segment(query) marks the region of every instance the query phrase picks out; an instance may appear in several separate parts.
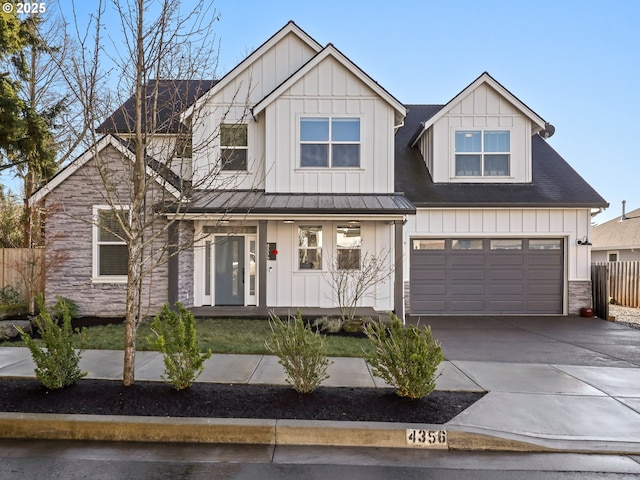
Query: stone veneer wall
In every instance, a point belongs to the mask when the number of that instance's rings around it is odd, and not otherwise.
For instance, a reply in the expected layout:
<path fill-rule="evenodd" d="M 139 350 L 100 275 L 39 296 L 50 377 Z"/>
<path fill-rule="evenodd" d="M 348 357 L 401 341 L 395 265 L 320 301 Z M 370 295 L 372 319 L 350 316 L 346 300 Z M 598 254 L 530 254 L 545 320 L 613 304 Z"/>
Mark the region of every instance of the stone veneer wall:
<path fill-rule="evenodd" d="M 568 315 L 580 315 L 580 309 L 584 307 L 593 307 L 592 290 L 592 283 L 589 279 L 585 281 L 570 281 L 568 287 L 568 297 L 569 301 L 568 306 Z"/>
<path fill-rule="evenodd" d="M 194 226 L 192 221 L 181 221 L 178 226 L 179 234 L 179 242 L 181 250 L 178 255 L 178 301 L 188 308 L 193 307 L 194 303 L 194 245 Z"/>
<path fill-rule="evenodd" d="M 404 285 L 404 309 L 405 317 L 411 313 L 410 310 L 410 283 L 409 281 L 405 281 L 403 287 Z"/>
<path fill-rule="evenodd" d="M 47 272 L 45 294 L 48 304 L 55 302 L 56 295 L 71 299 L 78 304 L 80 316 L 125 316 L 126 283 L 92 282 L 93 240 L 92 218 L 94 205 L 109 205 L 104 196 L 105 189 L 93 161 L 89 161 L 44 198 L 47 210 L 46 229 L 46 255 L 61 253 L 69 256 L 63 263 Z M 142 299 L 143 315 L 153 315 L 168 300 L 168 266 L 166 261 L 148 273 L 145 279 Z M 122 175 L 128 175 L 129 160 L 124 160 L 115 148 L 109 147 L 101 152 L 102 161 L 109 159 L 109 171 L 104 174 L 116 186 L 111 189 L 115 204 L 128 205 L 130 196 L 127 187 L 131 182 L 122 179 Z M 161 199 L 163 194 L 161 187 L 154 181 L 147 196 L 147 205 L 152 206 Z M 163 253 L 166 237 L 158 237 L 150 248 L 155 257 Z"/>

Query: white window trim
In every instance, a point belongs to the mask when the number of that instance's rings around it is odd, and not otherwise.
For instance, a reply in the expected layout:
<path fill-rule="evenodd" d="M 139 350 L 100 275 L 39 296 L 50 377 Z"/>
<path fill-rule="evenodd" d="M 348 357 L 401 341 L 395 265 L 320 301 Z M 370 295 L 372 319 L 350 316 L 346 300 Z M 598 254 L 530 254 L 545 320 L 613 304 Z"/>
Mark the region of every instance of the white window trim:
<path fill-rule="evenodd" d="M 313 170 L 324 171 L 332 170 L 339 171 L 348 171 L 363 170 L 362 164 L 363 154 L 363 124 L 362 115 L 358 115 L 342 114 L 338 115 L 328 114 L 298 114 L 296 121 L 296 170 L 307 171 L 315 171 Z M 301 141 L 301 120 L 306 118 L 327 118 L 329 121 L 329 132 L 330 138 L 327 142 L 319 141 Z M 335 141 L 331 140 L 331 124 L 333 119 L 358 119 L 360 128 L 359 136 L 360 140 L 358 142 L 350 141 Z M 328 145 L 328 166 L 324 167 L 318 166 L 311 166 L 307 167 L 301 165 L 301 144 L 324 144 Z M 331 146 L 334 145 L 353 145 L 357 144 L 359 148 L 358 166 L 334 167 L 332 164 L 332 151 Z"/>
<path fill-rule="evenodd" d="M 348 270 L 353 271 L 362 271 L 362 226 L 359 222 L 357 225 L 351 225 L 347 222 L 343 223 L 336 222 L 334 225 L 335 242 L 336 262 L 336 270 L 340 271 L 344 271 Z M 356 247 L 340 247 L 337 240 L 338 228 L 347 226 L 348 227 L 358 227 L 360 234 L 360 244 Z M 339 255 L 338 254 L 340 250 L 359 250 L 360 254 L 359 260 L 359 264 L 358 268 L 340 268 L 338 259 Z"/>
<path fill-rule="evenodd" d="M 98 212 L 102 210 L 112 210 L 114 209 L 130 211 L 130 206 L 126 205 L 108 206 L 110 205 L 93 205 L 92 228 L 92 283 L 127 283 L 127 276 L 111 276 L 99 275 L 99 245 L 98 241 L 99 235 L 98 216 Z M 113 245 L 122 245 L 122 242 L 114 242 Z M 107 244 L 103 242 L 102 244 Z"/>
<path fill-rule="evenodd" d="M 320 223 L 311 221 L 309 222 L 304 222 L 293 224 L 293 230 L 295 250 L 294 265 L 294 272 L 305 274 L 305 275 L 322 273 L 326 271 L 325 264 L 326 264 L 325 255 L 327 247 L 324 232 L 327 231 L 325 223 Z M 300 228 L 309 227 L 315 227 L 317 226 L 321 227 L 323 244 L 319 247 L 301 247 L 299 244 L 299 232 Z M 320 250 L 321 256 L 321 269 L 306 269 L 300 268 L 300 258 L 299 253 L 302 248 L 309 249 L 315 249 Z"/>
<path fill-rule="evenodd" d="M 476 180 L 480 179 L 501 180 L 513 179 L 513 153 L 512 144 L 514 129 L 503 127 L 474 127 L 476 126 L 466 127 L 458 126 L 451 129 L 451 134 L 450 136 L 452 157 L 451 168 L 451 178 L 458 180 L 467 180 L 471 179 Z M 460 152 L 459 155 L 480 155 L 481 159 L 480 170 L 480 175 L 475 176 L 471 175 L 456 175 L 456 155 L 458 155 L 455 148 L 455 139 L 456 133 L 462 131 L 479 131 L 481 134 L 481 140 L 482 150 L 479 152 Z M 500 154 L 509 155 L 509 175 L 484 175 L 484 158 L 486 154 Z M 509 132 L 509 152 L 484 152 L 484 132 Z"/>
<path fill-rule="evenodd" d="M 607 251 L 606 254 L 607 262 L 619 262 L 620 260 L 620 254 L 618 250 L 614 251 Z M 612 254 L 615 254 L 616 256 L 616 260 L 609 260 L 609 256 Z"/>

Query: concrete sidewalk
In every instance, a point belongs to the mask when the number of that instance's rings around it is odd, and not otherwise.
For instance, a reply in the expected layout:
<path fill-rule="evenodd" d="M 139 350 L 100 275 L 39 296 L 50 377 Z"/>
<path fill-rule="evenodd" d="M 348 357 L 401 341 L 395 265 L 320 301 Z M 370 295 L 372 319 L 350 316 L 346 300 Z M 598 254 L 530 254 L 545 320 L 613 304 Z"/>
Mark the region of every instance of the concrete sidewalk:
<path fill-rule="evenodd" d="M 308 422 L 279 420 L 251 421 L 200 419 L 208 427 L 206 438 L 185 436 L 185 431 L 199 419 L 125 419 L 133 432 L 151 424 L 166 433 L 154 438 L 166 441 L 177 440 L 168 433 L 171 429 L 182 432 L 178 438 L 189 441 L 238 441 L 238 428 L 242 428 L 245 437 L 251 429 L 265 433 L 265 441 L 286 444 L 312 444 L 408 447 L 407 429 L 447 430 L 449 448 L 478 449 L 621 453 L 640 454 L 640 368 L 597 367 L 547 364 L 520 364 L 455 360 L 442 363 L 437 383 L 438 390 L 488 391 L 482 399 L 445 425 L 416 425 L 357 422 Z M 286 384 L 284 371 L 274 356 L 217 354 L 207 361 L 199 382 L 257 384 Z M 122 417 L 84 419 L 91 416 L 61 416 L 0 413 L 1 430 L 19 435 L 16 420 L 33 433 L 43 421 L 43 430 L 49 432 L 69 428 L 71 438 L 83 438 L 77 423 L 64 427 L 77 418 L 81 422 L 90 421 L 86 429 L 96 431 L 97 423 L 106 422 L 105 431 L 116 432 L 125 423 Z M 333 358 L 325 386 L 388 387 L 383 381 L 373 376 L 366 362 L 358 358 Z M 89 350 L 83 353 L 80 367 L 89 373 L 87 378 L 121 379 L 122 351 Z M 34 366 L 27 348 L 0 348 L 0 377 L 34 377 Z M 161 354 L 154 352 L 138 352 L 136 359 L 136 381 L 159 380 L 164 368 Z M 110 432 L 109 439 L 146 439 L 142 437 L 112 437 Z M 215 427 L 221 431 L 212 436 L 210 430 Z M 228 438 L 221 434 L 225 427 L 230 433 Z"/>

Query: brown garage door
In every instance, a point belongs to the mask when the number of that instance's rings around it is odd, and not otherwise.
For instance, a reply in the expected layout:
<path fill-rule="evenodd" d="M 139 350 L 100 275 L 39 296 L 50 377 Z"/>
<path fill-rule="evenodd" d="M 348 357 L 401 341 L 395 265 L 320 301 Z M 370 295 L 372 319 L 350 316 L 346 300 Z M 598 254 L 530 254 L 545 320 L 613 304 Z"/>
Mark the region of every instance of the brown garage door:
<path fill-rule="evenodd" d="M 564 244 L 562 239 L 486 239 L 412 239 L 410 263 L 410 310 L 412 314 L 563 314 Z"/>

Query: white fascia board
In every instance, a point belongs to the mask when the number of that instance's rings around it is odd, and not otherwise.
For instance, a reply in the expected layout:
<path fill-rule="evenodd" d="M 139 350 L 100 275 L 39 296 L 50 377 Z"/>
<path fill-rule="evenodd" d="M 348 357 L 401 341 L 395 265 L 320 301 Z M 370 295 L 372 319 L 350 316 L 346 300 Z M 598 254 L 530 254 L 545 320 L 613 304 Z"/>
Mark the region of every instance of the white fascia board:
<path fill-rule="evenodd" d="M 111 134 L 108 134 L 100 139 L 96 144 L 88 149 L 55 176 L 46 184 L 28 199 L 28 205 L 33 206 L 40 202 L 45 197 L 94 157 L 95 152 L 100 152 L 106 147 L 111 145 L 132 162 L 135 162 L 135 155 Z M 155 179 L 158 184 L 165 189 L 176 198 L 180 198 L 180 193 L 176 188 L 169 184 L 150 167 L 146 166 L 147 175 Z"/>
<path fill-rule="evenodd" d="M 191 116 L 195 111 L 199 109 L 213 96 L 224 88 L 230 83 L 240 74 L 252 65 L 256 60 L 260 58 L 270 49 L 278 43 L 290 33 L 294 34 L 304 42 L 312 49 L 317 52 L 322 51 L 322 46 L 293 22 L 289 21 L 287 24 L 225 75 L 208 91 L 199 98 L 181 114 L 180 118 L 183 122 Z"/>
<path fill-rule="evenodd" d="M 332 44 L 328 44 L 326 47 L 264 98 L 257 103 L 252 109 L 254 116 L 259 114 L 270 104 L 292 86 L 328 57 L 331 56 L 358 78 L 396 110 L 403 119 L 406 115 L 406 107 L 345 56 Z"/>
<path fill-rule="evenodd" d="M 485 72 L 474 81 L 451 100 L 432 117 L 424 123 L 422 130 L 411 145 L 412 149 L 417 144 L 424 133 L 433 125 L 450 111 L 450 109 L 482 84 L 486 83 L 512 104 L 535 124 L 539 126 L 541 129 L 545 129 L 545 121 L 525 104 L 493 78 L 489 73 Z"/>
<path fill-rule="evenodd" d="M 350 221 L 354 220 L 365 221 L 381 221 L 404 220 L 408 214 L 395 214 L 383 215 L 379 214 L 369 215 L 347 214 L 313 214 L 303 215 L 299 214 L 295 215 L 279 214 L 223 213 L 218 214 L 212 213 L 171 213 L 166 215 L 169 220 L 233 220 L 250 221 L 254 220 L 283 221 L 318 221 L 322 220 L 329 221 Z"/>

